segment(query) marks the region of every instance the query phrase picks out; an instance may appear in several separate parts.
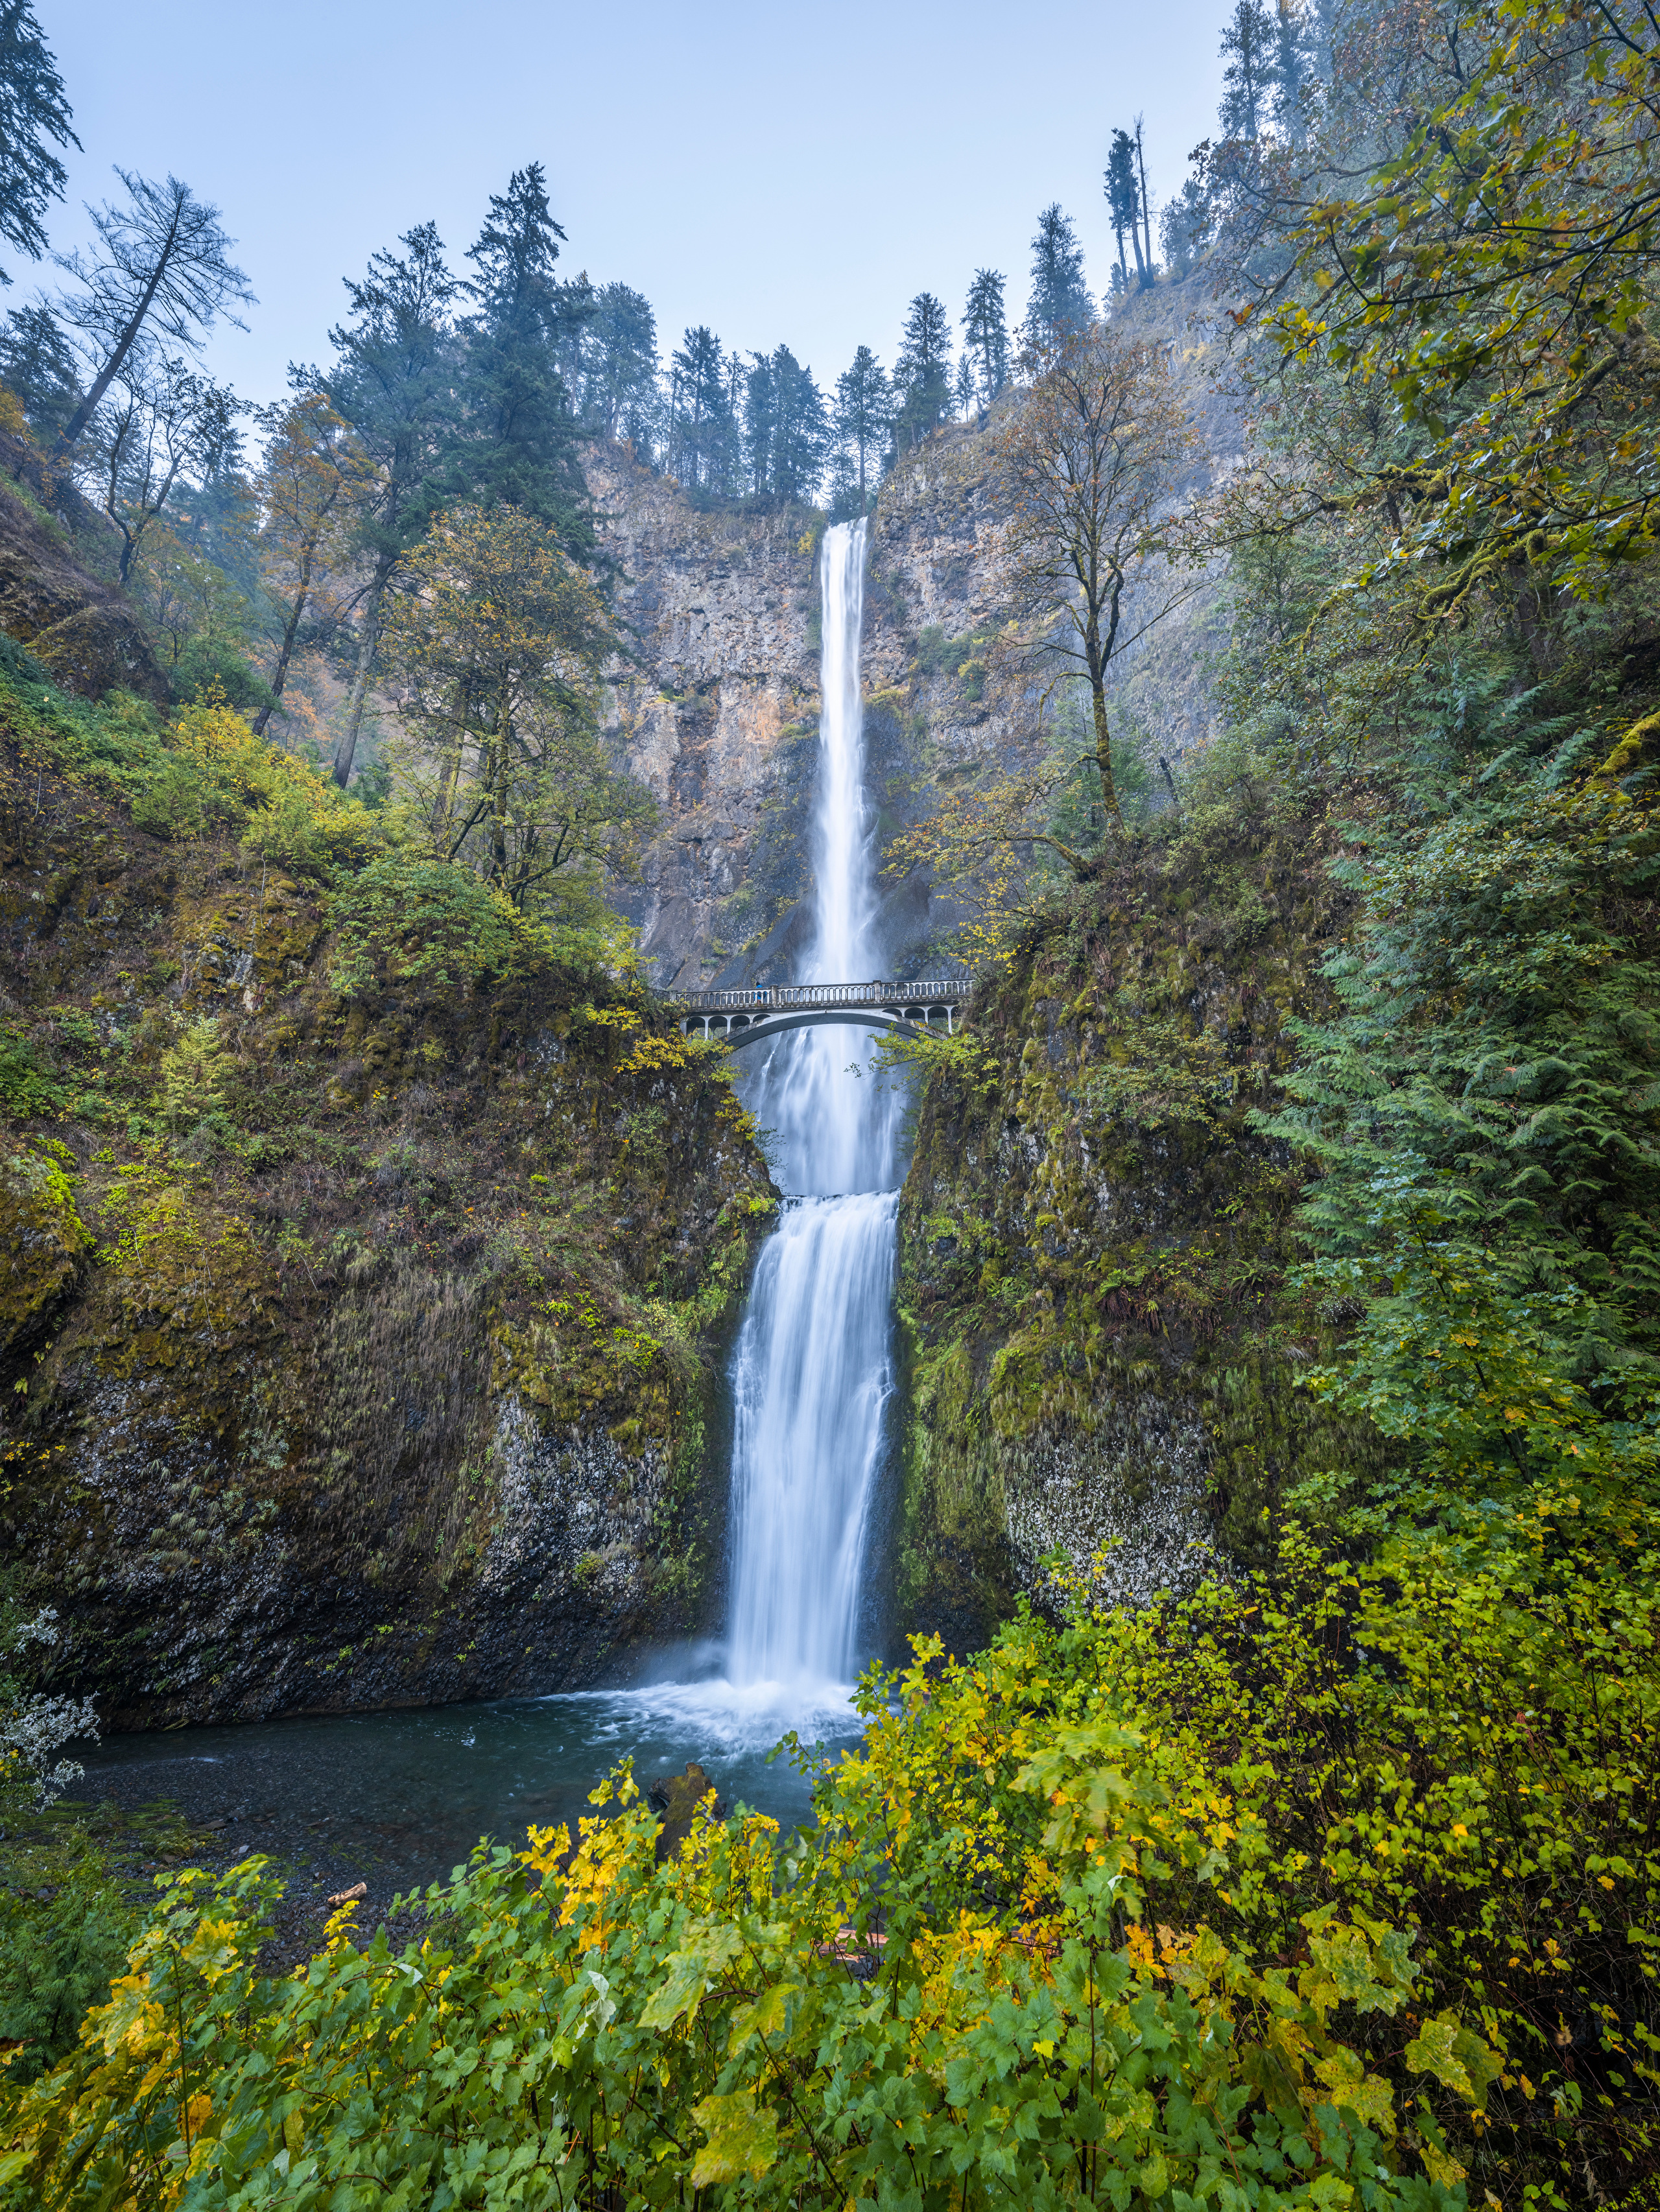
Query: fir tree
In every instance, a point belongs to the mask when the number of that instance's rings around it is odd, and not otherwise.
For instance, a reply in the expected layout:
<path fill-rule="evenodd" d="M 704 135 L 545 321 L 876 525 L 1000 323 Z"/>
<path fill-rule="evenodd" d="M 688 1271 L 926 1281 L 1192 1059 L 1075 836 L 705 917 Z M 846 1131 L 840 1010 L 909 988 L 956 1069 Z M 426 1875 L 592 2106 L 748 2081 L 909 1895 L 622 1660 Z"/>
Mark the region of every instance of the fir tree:
<path fill-rule="evenodd" d="M 369 489 L 358 526 L 358 550 L 368 567 L 358 604 L 357 649 L 344 729 L 332 769 L 343 787 L 349 780 L 378 648 L 385 597 L 400 566 L 419 543 L 445 493 L 455 432 L 453 303 L 459 289 L 435 224 L 428 222 L 403 235 L 405 257 L 377 251 L 362 283 L 346 280 L 354 320 L 330 332 L 338 359 L 320 388 L 354 434 Z"/>
<path fill-rule="evenodd" d="M 772 356 L 773 428 L 770 462 L 770 495 L 783 504 L 811 501 L 822 477 L 830 447 L 830 422 L 824 399 L 809 369 L 798 363 L 787 348 L 781 345 Z"/>
<path fill-rule="evenodd" d="M 74 355 L 50 307 L 41 302 L 10 312 L 0 337 L 0 377 L 21 402 L 32 428 L 42 438 L 58 434 L 73 414 L 79 398 L 78 366 Z"/>
<path fill-rule="evenodd" d="M 1026 318 L 1027 336 L 1040 345 L 1054 346 L 1068 330 L 1085 328 L 1094 319 L 1093 303 L 1084 279 L 1084 258 L 1072 222 L 1056 203 L 1040 213 L 1037 233 L 1032 240 L 1031 291 Z"/>
<path fill-rule="evenodd" d="M 945 417 L 951 405 L 950 368 L 951 362 L 950 322 L 945 306 L 936 296 L 924 291 L 911 301 L 903 328 L 901 349 L 896 362 L 895 385 L 899 401 L 895 434 L 897 442 L 915 445 Z"/>
<path fill-rule="evenodd" d="M 1104 184 L 1117 250 L 1117 265 L 1122 285 L 1128 290 L 1129 277 L 1124 243 L 1127 232 L 1133 245 L 1139 287 L 1144 289 L 1149 281 L 1140 239 L 1141 195 L 1138 181 L 1135 142 L 1125 130 L 1116 128 L 1112 134 Z"/>
<path fill-rule="evenodd" d="M 1310 28 L 1292 0 L 1280 0 L 1275 21 L 1273 64 L 1274 120 L 1294 143 L 1302 139 L 1302 92 L 1310 75 Z"/>
<path fill-rule="evenodd" d="M 1219 51 L 1228 60 L 1223 74 L 1225 91 L 1219 113 L 1224 131 L 1228 138 L 1254 141 L 1260 137 L 1274 85 L 1275 36 L 1263 0 L 1237 0 L 1233 15 L 1222 34 Z"/>
<path fill-rule="evenodd" d="M 834 416 L 835 436 L 840 451 L 848 458 L 849 486 L 856 488 L 857 513 L 866 512 L 868 476 L 891 432 L 895 405 L 889 378 L 870 348 L 859 346 L 851 366 L 837 379 Z"/>
<path fill-rule="evenodd" d="M 976 410 L 977 393 L 974 363 L 966 349 L 958 358 L 953 385 L 953 398 L 956 411 L 965 422 Z"/>
<path fill-rule="evenodd" d="M 1008 376 L 1009 343 L 1004 303 L 1005 279 L 1000 272 L 982 268 L 976 270 L 968 295 L 963 325 L 966 350 L 976 364 L 982 405 L 990 405 L 1003 387 Z"/>
<path fill-rule="evenodd" d="M 654 313 L 644 295 L 619 282 L 603 286 L 594 295 L 594 312 L 587 325 L 585 379 L 581 396 L 582 419 L 586 427 L 607 438 L 629 440 L 638 448 L 649 447 L 657 406 L 657 341 Z"/>
<path fill-rule="evenodd" d="M 586 553 L 593 544 L 586 489 L 576 452 L 577 428 L 555 351 L 561 304 L 553 268 L 564 233 L 551 215 L 540 162 L 512 173 L 506 196 L 491 196 L 484 226 L 467 255 L 477 272 L 464 287 L 477 306 L 463 326 L 466 343 L 462 390 L 465 426 L 445 489 L 486 507 L 500 502 L 516 507 L 556 530 L 569 552 Z"/>
<path fill-rule="evenodd" d="M 70 125 L 71 112 L 53 54 L 48 49 L 30 0 L 0 0 L 0 235 L 32 258 L 38 259 L 47 245 L 42 219 L 51 201 L 63 198 L 67 180 L 65 167 L 46 141 L 60 148 L 82 145 Z M 0 270 L 0 283 L 10 285 L 10 276 Z"/>
<path fill-rule="evenodd" d="M 730 481 L 735 428 L 728 394 L 727 364 L 718 337 L 705 325 L 685 331 L 684 346 L 672 356 L 672 384 L 671 465 L 680 479 L 695 488 L 723 490 Z"/>
<path fill-rule="evenodd" d="M 1189 275 L 1207 240 L 1213 217 L 1209 203 L 1200 184 L 1191 175 L 1184 181 L 1181 194 L 1165 205 L 1160 218 L 1160 240 L 1171 277 L 1178 281 Z"/>

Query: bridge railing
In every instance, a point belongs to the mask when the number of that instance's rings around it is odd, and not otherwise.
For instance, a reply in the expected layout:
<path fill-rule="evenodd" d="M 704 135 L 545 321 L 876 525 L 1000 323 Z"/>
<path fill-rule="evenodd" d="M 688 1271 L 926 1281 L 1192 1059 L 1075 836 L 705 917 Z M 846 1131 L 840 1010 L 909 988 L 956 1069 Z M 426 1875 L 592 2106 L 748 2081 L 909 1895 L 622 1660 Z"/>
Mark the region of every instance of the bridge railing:
<path fill-rule="evenodd" d="M 670 994 L 674 1006 L 690 1013 L 761 1009 L 781 1011 L 818 1006 L 849 1007 L 903 1004 L 961 1005 L 971 988 L 971 979 L 960 977 L 901 982 L 876 981 L 848 984 L 794 984 Z"/>

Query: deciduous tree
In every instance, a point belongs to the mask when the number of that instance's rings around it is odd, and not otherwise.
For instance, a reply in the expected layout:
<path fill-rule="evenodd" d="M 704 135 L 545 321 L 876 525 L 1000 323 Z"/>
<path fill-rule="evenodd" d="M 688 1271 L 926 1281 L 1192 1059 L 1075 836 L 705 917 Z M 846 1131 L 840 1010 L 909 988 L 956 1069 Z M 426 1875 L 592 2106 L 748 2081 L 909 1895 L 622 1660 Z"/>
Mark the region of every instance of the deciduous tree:
<path fill-rule="evenodd" d="M 187 474 L 210 478 L 235 463 L 240 447 L 236 418 L 246 410 L 228 388 L 193 370 L 181 357 L 129 350 L 99 419 L 97 465 L 102 508 L 122 538 L 119 576 L 125 584 L 144 535 Z"/>
<path fill-rule="evenodd" d="M 408 562 L 408 588 L 390 602 L 386 622 L 386 668 L 402 692 L 399 716 L 414 743 L 402 763 L 405 790 L 413 797 L 435 857 L 467 864 L 523 910 L 556 906 L 562 885 L 605 869 L 627 873 L 655 812 L 648 793 L 608 761 L 599 724 L 602 666 L 617 643 L 602 602 L 589 580 L 565 555 L 556 530 L 505 504 L 488 511 L 465 507 L 442 519 Z"/>
<path fill-rule="evenodd" d="M 1160 519 L 1170 505 L 1193 438 L 1162 348 L 1121 337 L 1108 326 L 1072 331 L 1039 362 L 1031 392 L 1001 429 L 996 446 L 1006 501 L 1009 606 L 1022 631 L 1008 650 L 1018 659 L 1081 677 L 1088 688 L 1103 805 L 1112 825 L 1122 827 L 1112 766 L 1105 690 L 1110 663 L 1182 596 L 1183 588 L 1160 564 Z M 1134 580 L 1144 586 L 1131 628 L 1126 632 L 1126 595 Z"/>
<path fill-rule="evenodd" d="M 255 483 L 259 514 L 258 551 L 260 585 L 278 617 L 275 660 L 268 681 L 274 701 L 282 697 L 295 650 L 307 626 L 337 620 L 337 599 L 329 582 L 344 566 L 354 517 L 353 495 L 360 477 L 344 422 L 321 393 L 312 391 L 262 410 L 260 419 L 267 441 Z M 253 722 L 255 732 L 263 735 L 273 708 L 262 705 Z"/>

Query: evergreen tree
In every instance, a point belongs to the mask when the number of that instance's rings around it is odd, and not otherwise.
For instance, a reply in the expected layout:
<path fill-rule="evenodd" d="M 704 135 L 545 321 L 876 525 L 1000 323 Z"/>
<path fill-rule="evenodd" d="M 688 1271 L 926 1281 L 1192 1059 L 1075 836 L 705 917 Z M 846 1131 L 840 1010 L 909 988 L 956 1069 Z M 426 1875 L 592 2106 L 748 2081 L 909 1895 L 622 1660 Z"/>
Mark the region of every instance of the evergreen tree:
<path fill-rule="evenodd" d="M 1228 138 L 1254 141 L 1260 137 L 1274 85 L 1275 35 L 1262 0 L 1237 0 L 1233 15 L 1221 36 L 1219 52 L 1229 59 L 1223 73 L 1225 93 L 1219 112 L 1223 130 Z"/>
<path fill-rule="evenodd" d="M 1159 238 L 1171 276 L 1178 281 L 1189 275 L 1207 240 L 1213 218 L 1208 201 L 1199 182 L 1190 175 L 1184 182 L 1181 194 L 1167 204 L 1161 214 Z"/>
<path fill-rule="evenodd" d="M 57 434 L 73 414 L 79 398 L 78 366 L 74 355 L 50 307 L 41 302 L 10 312 L 0 337 L 0 377 L 21 402 L 32 428 L 41 437 Z"/>
<path fill-rule="evenodd" d="M 189 185 L 169 175 L 163 185 L 118 168 L 128 197 L 125 205 L 90 210 L 97 245 L 59 258 L 59 264 L 82 289 L 61 301 L 62 317 L 80 333 L 82 345 L 94 369 L 90 385 L 58 439 L 53 457 L 60 459 L 76 446 L 131 353 L 164 339 L 196 355 L 221 313 L 236 327 L 244 328 L 233 307 L 253 301 L 245 275 L 228 259 L 234 242 L 223 233 L 217 208 L 198 199 Z"/>
<path fill-rule="evenodd" d="M 1031 290 L 1025 325 L 1029 338 L 1043 346 L 1054 346 L 1068 330 L 1083 329 L 1094 320 L 1093 303 L 1084 279 L 1084 258 L 1072 222 L 1055 203 L 1040 213 L 1037 232 L 1032 241 Z"/>
<path fill-rule="evenodd" d="M 772 481 L 772 459 L 776 423 L 775 376 L 771 356 L 754 354 L 744 380 L 741 436 L 742 481 L 751 496 L 763 501 L 769 495 Z"/>
<path fill-rule="evenodd" d="M 581 395 L 582 419 L 587 428 L 610 439 L 625 439 L 649 452 L 656 411 L 658 360 L 654 313 L 643 295 L 618 282 L 602 287 L 594 296 L 594 312 L 587 327 L 586 373 Z"/>
<path fill-rule="evenodd" d="M 1137 173 L 1136 145 L 1130 135 L 1121 128 L 1113 131 L 1104 184 L 1117 250 L 1117 264 L 1122 286 L 1128 290 L 1129 277 L 1124 243 L 1127 232 L 1133 245 L 1139 288 L 1145 289 L 1149 281 L 1142 248 L 1140 226 L 1142 204 Z"/>
<path fill-rule="evenodd" d="M 357 649 L 344 723 L 332 770 L 340 786 L 348 782 L 379 646 L 385 598 L 399 568 L 423 537 L 453 473 L 455 368 L 452 308 L 459 289 L 435 227 L 429 222 L 403 235 L 405 258 L 377 251 L 362 283 L 345 280 L 354 319 L 330 332 L 338 359 L 320 386 L 335 410 L 350 427 L 362 456 L 365 494 L 358 533 L 358 550 L 368 567 L 358 599 Z"/>
<path fill-rule="evenodd" d="M 972 358 L 966 350 L 958 357 L 953 384 L 953 399 L 956 412 L 965 421 L 975 412 L 976 399 L 976 381 Z"/>
<path fill-rule="evenodd" d="M 811 502 L 822 477 L 830 444 L 830 420 L 824 399 L 809 369 L 798 363 L 787 348 L 781 345 L 772 357 L 774 422 L 771 455 L 770 495 L 781 503 Z"/>
<path fill-rule="evenodd" d="M 678 478 L 695 488 L 722 491 L 730 481 L 734 428 L 729 401 L 727 361 L 717 337 L 705 325 L 685 331 L 684 346 L 672 356 L 672 396 L 670 463 Z"/>
<path fill-rule="evenodd" d="M 1292 141 L 1299 143 L 1303 136 L 1301 94 L 1310 75 L 1311 28 L 1292 0 L 1280 0 L 1275 21 L 1273 67 L 1274 120 Z"/>
<path fill-rule="evenodd" d="M 892 428 L 894 404 L 889 377 L 869 347 L 858 347 L 852 365 L 837 379 L 834 420 L 835 435 L 840 451 L 848 457 L 850 485 L 856 488 L 857 514 L 866 512 L 868 475 Z"/>
<path fill-rule="evenodd" d="M 51 200 L 63 198 L 68 175 L 50 145 L 82 148 L 70 125 L 71 112 L 53 54 L 48 49 L 30 0 L 0 0 L 0 235 L 32 258 L 38 259 L 47 245 L 42 219 Z M 0 270 L 0 283 L 10 285 L 10 276 Z"/>
<path fill-rule="evenodd" d="M 1139 186 L 1143 244 L 1145 248 L 1146 283 L 1151 284 L 1158 275 L 1158 269 L 1153 258 L 1151 230 L 1151 200 L 1146 177 L 1144 145 L 1144 118 L 1139 112 L 1134 118 L 1134 139 Z"/>
<path fill-rule="evenodd" d="M 983 406 L 992 404 L 1008 379 L 1009 343 L 1004 303 L 1005 279 L 1002 273 L 982 268 L 976 270 L 968 294 L 963 326 L 966 349 L 976 363 L 980 398 Z"/>
<path fill-rule="evenodd" d="M 477 273 L 463 286 L 477 307 L 462 326 L 466 345 L 461 390 L 465 428 L 446 482 L 446 492 L 486 507 L 500 503 L 515 506 L 555 530 L 569 551 L 581 555 L 593 544 L 586 488 L 577 457 L 577 427 L 555 351 L 562 306 L 553 269 L 564 234 L 550 213 L 540 162 L 512 173 L 506 196 L 492 196 L 481 234 L 467 253 Z"/>
<path fill-rule="evenodd" d="M 914 297 L 908 312 L 893 379 L 899 400 L 895 434 L 897 442 L 914 446 L 945 417 L 951 407 L 951 355 L 949 316 L 942 302 L 929 292 Z"/>

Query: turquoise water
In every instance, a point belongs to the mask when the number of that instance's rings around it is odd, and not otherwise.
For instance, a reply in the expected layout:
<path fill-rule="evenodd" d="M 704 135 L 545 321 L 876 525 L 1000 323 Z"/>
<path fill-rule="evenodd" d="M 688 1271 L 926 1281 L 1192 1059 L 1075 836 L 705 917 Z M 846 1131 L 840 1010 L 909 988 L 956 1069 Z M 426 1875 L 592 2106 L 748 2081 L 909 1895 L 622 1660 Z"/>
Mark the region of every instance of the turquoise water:
<path fill-rule="evenodd" d="M 90 1803 L 108 1796 L 129 1805 L 168 1797 L 196 1824 L 213 1823 L 232 1857 L 262 1850 L 333 1876 L 367 1879 L 377 1893 L 445 1879 L 481 1837 L 519 1848 L 528 1826 L 576 1821 L 599 1777 L 629 1757 L 641 1786 L 698 1759 L 730 1809 L 740 1802 L 777 1818 L 787 1830 L 811 1818 L 810 1783 L 786 1759 L 766 1756 L 787 1729 L 833 1748 L 854 1743 L 860 1729 L 842 1692 L 828 1686 L 815 1698 L 796 1694 L 787 1708 L 719 1683 L 674 1684 L 475 1705 L 119 1735 L 81 1753 L 87 1778 L 70 1795 Z"/>

